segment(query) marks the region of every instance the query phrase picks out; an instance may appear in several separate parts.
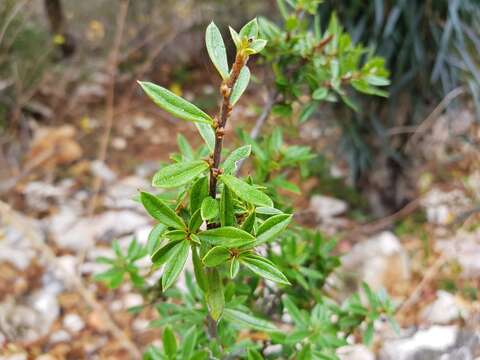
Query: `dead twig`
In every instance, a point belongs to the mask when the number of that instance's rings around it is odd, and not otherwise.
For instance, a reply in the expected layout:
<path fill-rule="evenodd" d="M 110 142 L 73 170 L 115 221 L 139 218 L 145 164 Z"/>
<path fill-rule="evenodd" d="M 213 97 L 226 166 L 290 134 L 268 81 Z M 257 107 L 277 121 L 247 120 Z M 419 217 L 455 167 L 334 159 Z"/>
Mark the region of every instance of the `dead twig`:
<path fill-rule="evenodd" d="M 447 261 L 446 256 L 442 255 L 426 270 L 422 279 L 417 285 L 412 292 L 408 298 L 402 302 L 400 306 L 396 310 L 396 317 L 403 313 L 412 306 L 419 300 L 424 289 L 434 278 L 438 273 L 440 269 L 445 263 Z"/>
<path fill-rule="evenodd" d="M 458 97 L 466 92 L 466 88 L 462 86 L 454 89 L 447 94 L 435 108 L 427 117 L 416 129 L 413 134 L 410 138 L 405 145 L 405 150 L 409 150 L 415 147 L 421 135 L 430 128 L 441 113 L 447 108 L 451 101 Z"/>
<path fill-rule="evenodd" d="M 104 132 L 101 139 L 100 147 L 98 157 L 97 159 L 101 162 L 105 162 L 113 123 L 114 113 L 115 89 L 115 81 L 117 73 L 117 68 L 119 52 L 125 26 L 129 3 L 129 0 L 123 0 L 120 5 L 120 10 L 117 17 L 116 32 L 113 46 L 108 63 L 108 71 L 110 80 L 110 84 L 107 95 L 106 102 L 105 125 Z M 93 194 L 87 210 L 88 215 L 91 216 L 94 212 L 97 204 L 98 194 L 102 184 L 102 180 L 100 176 L 96 176 L 93 183 Z"/>

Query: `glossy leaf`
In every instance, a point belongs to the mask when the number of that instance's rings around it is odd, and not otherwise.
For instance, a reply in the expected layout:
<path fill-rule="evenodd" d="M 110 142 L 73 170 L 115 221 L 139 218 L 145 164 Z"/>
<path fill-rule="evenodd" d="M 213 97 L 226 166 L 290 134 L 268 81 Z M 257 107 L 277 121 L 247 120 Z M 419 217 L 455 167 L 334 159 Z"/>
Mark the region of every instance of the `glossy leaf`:
<path fill-rule="evenodd" d="M 190 200 L 189 198 L 190 206 L 190 213 L 193 214 L 198 210 L 200 210 L 203 199 L 208 196 L 208 177 L 202 177 L 195 181 L 190 190 Z"/>
<path fill-rule="evenodd" d="M 232 39 L 237 48 L 239 47 L 241 43 L 241 39 L 239 34 L 231 27 L 229 25 L 229 29 L 231 36 Z"/>
<path fill-rule="evenodd" d="M 219 212 L 219 207 L 218 202 L 214 199 L 209 196 L 205 198 L 204 199 L 201 206 L 201 216 L 203 220 L 209 220 L 213 219 L 218 216 Z"/>
<path fill-rule="evenodd" d="M 270 332 L 275 332 L 279 330 L 273 325 L 269 322 L 265 320 L 245 313 L 235 309 L 226 308 L 224 311 L 224 318 L 233 324 L 237 324 L 245 327 L 254 329 L 259 331 Z"/>
<path fill-rule="evenodd" d="M 240 263 L 237 258 L 232 258 L 231 262 L 230 263 L 230 278 L 232 279 L 236 277 L 239 271 L 240 265 Z"/>
<path fill-rule="evenodd" d="M 225 174 L 219 177 L 220 179 L 236 196 L 245 201 L 258 206 L 273 207 L 273 203 L 271 199 L 265 194 L 259 190 L 243 181 L 231 175 Z"/>
<path fill-rule="evenodd" d="M 222 226 L 231 226 L 235 225 L 235 221 L 234 208 L 232 196 L 231 192 L 227 186 L 223 186 L 223 188 L 220 200 L 220 222 Z"/>
<path fill-rule="evenodd" d="M 290 283 L 283 273 L 271 262 L 267 259 L 257 255 L 250 253 L 248 254 L 243 254 L 239 257 L 240 261 L 252 271 L 258 275 L 266 279 L 279 283 L 283 284 L 290 285 Z"/>
<path fill-rule="evenodd" d="M 209 268 L 207 271 L 207 278 L 208 290 L 206 296 L 206 298 L 211 318 L 212 317 L 216 322 L 221 317 L 224 311 L 224 307 L 225 303 L 222 280 L 219 273 L 217 269 L 213 268 Z"/>
<path fill-rule="evenodd" d="M 214 267 L 224 263 L 227 262 L 231 255 L 227 248 L 225 247 L 219 246 L 215 246 L 207 252 L 202 261 L 207 267 Z"/>
<path fill-rule="evenodd" d="M 155 84 L 148 82 L 139 82 L 140 85 L 145 92 L 154 102 L 156 104 L 164 110 L 177 117 L 186 121 L 199 122 L 208 124 L 212 124 L 212 118 L 207 114 L 194 105 L 164 88 Z"/>
<path fill-rule="evenodd" d="M 190 233 L 195 234 L 198 230 L 202 224 L 203 222 L 201 215 L 200 209 L 198 209 L 190 218 L 188 226 L 188 229 Z"/>
<path fill-rule="evenodd" d="M 245 65 L 241 70 L 237 80 L 233 86 L 232 90 L 231 91 L 230 100 L 232 107 L 238 101 L 246 89 L 249 83 L 251 74 L 249 68 Z"/>
<path fill-rule="evenodd" d="M 176 247 L 175 246 L 179 244 L 182 240 L 175 240 L 169 242 L 154 252 L 151 258 L 153 264 L 157 267 L 161 266 L 162 265 L 168 261 L 173 252 L 172 250 Z"/>
<path fill-rule="evenodd" d="M 190 246 L 188 240 L 181 240 L 172 250 L 172 254 L 169 258 L 166 264 L 162 276 L 162 288 L 165 292 L 176 280 L 182 271 L 187 260 Z"/>
<path fill-rule="evenodd" d="M 205 292 L 207 291 L 207 280 L 205 271 L 201 262 L 201 260 L 198 254 L 198 250 L 197 246 L 193 246 L 192 249 L 192 261 L 194 269 L 195 278 L 200 288 Z"/>
<path fill-rule="evenodd" d="M 152 194 L 145 192 L 141 192 L 140 198 L 143 205 L 147 211 L 153 218 L 157 219 L 160 223 L 164 224 L 169 227 L 173 227 L 177 229 L 184 229 L 185 225 L 183 221 L 170 207 L 157 197 Z"/>
<path fill-rule="evenodd" d="M 152 255 L 158 248 L 161 244 L 162 240 L 162 234 L 166 231 L 167 227 L 165 224 L 158 224 L 153 227 L 148 236 L 147 246 L 147 250 L 148 254 Z"/>
<path fill-rule="evenodd" d="M 155 187 L 168 188 L 177 187 L 185 184 L 189 182 L 207 170 L 209 166 L 206 161 L 200 160 L 195 160 L 197 161 L 184 162 L 172 164 L 162 168 L 155 174 L 152 181 L 152 185 Z"/>
<path fill-rule="evenodd" d="M 229 73 L 226 50 L 222 36 L 217 26 L 212 22 L 208 26 L 206 30 L 205 38 L 207 50 L 210 58 L 212 62 L 224 80 L 229 77 Z"/>
<path fill-rule="evenodd" d="M 254 226 L 256 218 L 256 216 L 255 212 L 251 212 L 253 213 L 250 213 L 242 224 L 241 229 L 249 233 L 252 233 Z"/>
<path fill-rule="evenodd" d="M 264 222 L 258 229 L 256 235 L 256 239 L 255 246 L 265 243 L 270 241 L 283 232 L 290 222 L 292 218 L 292 215 L 286 214 L 280 214 L 271 217 Z"/>
<path fill-rule="evenodd" d="M 211 245 L 219 245 L 224 246 L 228 248 L 236 248 L 240 247 L 247 246 L 254 243 L 255 239 L 252 235 L 240 229 L 234 227 L 228 226 L 217 228 L 207 230 L 199 233 L 198 235 L 201 241 L 205 242 Z"/>
<path fill-rule="evenodd" d="M 195 125 L 200 134 L 208 148 L 211 154 L 212 153 L 213 153 L 215 145 L 215 133 L 210 124 L 196 122 Z"/>
<path fill-rule="evenodd" d="M 236 167 L 236 163 L 241 160 L 249 157 L 251 153 L 251 145 L 246 145 L 236 149 L 230 153 L 223 163 L 223 167 L 225 175 L 226 174 L 231 174 L 235 171 Z"/>

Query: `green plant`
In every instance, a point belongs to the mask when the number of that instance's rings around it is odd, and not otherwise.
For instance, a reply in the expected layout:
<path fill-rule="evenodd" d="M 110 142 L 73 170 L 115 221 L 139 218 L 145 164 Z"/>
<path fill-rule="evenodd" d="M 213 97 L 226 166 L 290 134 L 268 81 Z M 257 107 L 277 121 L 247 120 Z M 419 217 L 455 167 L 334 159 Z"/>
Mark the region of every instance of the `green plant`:
<path fill-rule="evenodd" d="M 258 24 L 255 18 L 238 32 L 229 29 L 237 50 L 234 65 L 229 67 L 222 37 L 217 27 L 211 22 L 206 31 L 206 46 L 211 59 L 223 79 L 220 88 L 222 100 L 218 115 L 213 117 L 164 88 L 147 82 L 139 82 L 147 95 L 161 108 L 179 118 L 194 123 L 205 143 L 196 152 L 182 135 L 177 136 L 180 153 L 171 155 L 174 164 L 162 166 L 152 179 L 152 185 L 167 191 L 156 194 L 141 192 L 139 200 L 157 223 L 150 233 L 147 245 L 141 248 L 134 239 L 124 256 L 116 244 L 116 259 L 99 259 L 112 267 L 97 277 L 111 287 L 116 287 L 127 273 L 147 299 L 145 306 L 154 305 L 160 317 L 150 325 L 163 328 L 163 349 L 151 345 L 145 352 L 144 359 L 262 359 L 267 340 L 282 345 L 281 354 L 273 358 L 298 359 L 336 359 L 335 349 L 347 343 L 345 338 L 334 341 L 328 340 L 340 336 L 342 331 L 361 332 L 362 323 L 371 336 L 371 323 L 382 314 L 392 312 L 385 306 L 357 306 L 357 314 L 351 305 L 338 306 L 321 291 L 329 275 L 339 264 L 339 258 L 332 253 L 336 241 L 297 226 L 289 226 L 293 217 L 274 189 L 278 185 L 273 176 L 287 170 L 291 171 L 311 158 L 308 148 L 283 145 L 281 132 L 277 130 L 260 142 L 241 134 L 247 144 L 229 152 L 223 148 L 224 130 L 233 107 L 247 87 L 250 75 L 247 65 L 250 56 L 259 52 L 265 47 L 266 41 L 258 36 Z M 149 254 L 153 267 L 144 277 L 152 276 L 161 269 L 161 279 L 151 286 L 149 281 L 137 281 L 138 270 L 134 262 Z M 250 156 L 254 152 L 253 175 L 244 179 L 238 175 L 237 164 Z M 293 338 L 281 334 L 278 325 L 285 310 L 295 320 L 296 313 L 301 313 L 302 324 L 285 323 L 284 327 Z M 184 290 L 175 287 L 176 280 L 184 273 Z M 336 314 L 340 325 L 330 324 L 329 314 Z M 194 274 L 184 268 L 190 256 Z M 284 188 L 294 188 L 285 178 L 280 177 Z M 368 297 L 379 298 L 369 291 Z M 256 340 L 256 333 L 263 341 Z M 246 336 L 244 329 L 250 329 Z"/>

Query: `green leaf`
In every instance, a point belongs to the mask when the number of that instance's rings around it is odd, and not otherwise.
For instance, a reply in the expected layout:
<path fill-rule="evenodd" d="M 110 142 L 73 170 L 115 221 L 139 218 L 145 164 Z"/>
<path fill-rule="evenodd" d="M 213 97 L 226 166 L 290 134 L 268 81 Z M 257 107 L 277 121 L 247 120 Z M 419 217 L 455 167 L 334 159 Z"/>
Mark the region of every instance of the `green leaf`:
<path fill-rule="evenodd" d="M 195 125 L 200 134 L 208 148 L 211 154 L 212 153 L 213 153 L 215 145 L 215 135 L 214 131 L 211 126 L 211 125 L 203 123 L 196 122 Z"/>
<path fill-rule="evenodd" d="M 164 351 L 168 358 L 172 359 L 176 357 L 175 356 L 177 351 L 177 343 L 176 338 L 170 326 L 168 326 L 164 329 L 163 334 L 163 345 Z"/>
<path fill-rule="evenodd" d="M 229 73 L 226 50 L 222 36 L 217 26 L 212 22 L 208 26 L 206 30 L 205 38 L 207 50 L 210 58 L 212 62 L 224 80 L 229 77 Z"/>
<path fill-rule="evenodd" d="M 273 215 L 282 214 L 282 211 L 278 209 L 271 207 L 258 207 L 254 209 L 257 214 L 266 215 Z"/>
<path fill-rule="evenodd" d="M 181 134 L 177 134 L 177 144 L 179 148 L 182 155 L 183 161 L 189 161 L 193 160 L 194 156 L 193 154 L 193 150 L 190 145 L 186 138 Z"/>
<path fill-rule="evenodd" d="M 187 260 L 190 246 L 188 240 L 182 240 L 172 249 L 172 253 L 167 262 L 165 266 L 164 271 L 162 275 L 162 290 L 165 291 L 174 283 L 182 271 Z"/>
<path fill-rule="evenodd" d="M 230 97 L 230 101 L 232 106 L 238 101 L 246 89 L 250 80 L 250 76 L 251 76 L 249 68 L 247 66 L 243 66 L 241 70 L 238 77 L 237 81 L 235 82 L 231 91 Z"/>
<path fill-rule="evenodd" d="M 237 48 L 238 49 L 241 43 L 241 39 L 239 34 L 231 27 L 229 25 L 229 29 L 231 36 L 232 39 Z"/>
<path fill-rule="evenodd" d="M 252 52 L 252 54 L 255 54 L 261 52 L 265 47 L 267 43 L 267 41 L 263 39 L 256 39 L 250 44 L 248 50 L 249 48 Z"/>
<path fill-rule="evenodd" d="M 187 235 L 185 231 L 186 230 L 172 230 L 165 233 L 165 237 L 170 240 L 181 240 L 185 239 Z"/>
<path fill-rule="evenodd" d="M 116 268 L 112 268 L 108 270 L 99 274 L 95 275 L 95 280 L 98 281 L 104 282 L 110 289 L 114 289 L 118 287 L 122 283 L 123 279 L 125 273 L 123 269 Z"/>
<path fill-rule="evenodd" d="M 273 203 L 271 199 L 265 194 L 259 190 L 243 181 L 231 175 L 225 174 L 218 178 L 238 197 L 243 200 L 247 202 L 258 206 L 273 207 Z"/>
<path fill-rule="evenodd" d="M 313 92 L 312 97 L 315 100 L 324 100 L 328 95 L 328 89 L 326 88 L 318 88 Z"/>
<path fill-rule="evenodd" d="M 191 217 L 188 226 L 188 230 L 189 228 L 190 233 L 195 234 L 198 230 L 202 224 L 203 222 L 201 215 L 201 211 L 199 208 Z"/>
<path fill-rule="evenodd" d="M 236 324 L 240 325 L 244 327 L 251 328 L 259 331 L 270 332 L 277 332 L 278 330 L 274 325 L 267 321 L 242 312 L 238 310 L 226 308 L 224 311 L 224 318 L 230 322 Z"/>
<path fill-rule="evenodd" d="M 266 220 L 258 229 L 256 235 L 256 239 L 255 246 L 265 243 L 271 240 L 277 236 L 282 232 L 283 232 L 290 222 L 292 218 L 292 215 L 286 214 L 278 214 L 280 215 L 275 215 Z"/>
<path fill-rule="evenodd" d="M 253 230 L 256 218 L 256 216 L 255 212 L 253 212 L 249 214 L 243 223 L 241 227 L 243 230 L 249 233 L 252 233 L 252 229 Z"/>
<path fill-rule="evenodd" d="M 372 342 L 374 333 L 374 326 L 373 322 L 369 322 L 367 328 L 364 333 L 363 336 L 363 342 L 366 346 L 370 346 Z"/>
<path fill-rule="evenodd" d="M 158 224 L 153 227 L 148 236 L 147 244 L 146 246 L 148 254 L 152 255 L 154 251 L 158 249 L 158 248 L 161 244 L 162 240 L 162 235 L 168 227 L 164 224 Z"/>
<path fill-rule="evenodd" d="M 210 315 L 216 322 L 221 317 L 224 310 L 225 301 L 224 296 L 223 290 L 223 286 L 220 275 L 217 269 L 213 268 L 209 268 L 207 271 L 207 278 L 208 290 L 206 296 L 207 303 L 209 308 Z"/>
<path fill-rule="evenodd" d="M 201 263 L 200 256 L 199 258 L 197 246 L 193 246 L 192 249 L 192 261 L 194 269 L 194 272 L 197 283 L 201 289 L 205 292 L 207 291 L 207 280 L 206 276 L 205 271 Z"/>
<path fill-rule="evenodd" d="M 208 196 L 203 201 L 201 207 L 201 216 L 203 220 L 209 220 L 213 219 L 218 216 L 219 212 L 219 207 L 218 202 L 214 199 L 212 197 Z"/>
<path fill-rule="evenodd" d="M 243 27 L 240 31 L 239 35 L 243 38 L 243 37 L 248 38 L 256 38 L 258 34 L 258 25 L 257 20 L 255 17 L 254 19 L 250 21 L 246 24 Z"/>
<path fill-rule="evenodd" d="M 185 225 L 182 219 L 170 207 L 157 197 L 152 194 L 145 192 L 141 192 L 140 199 L 143 205 L 147 211 L 151 216 L 167 226 L 172 227 L 178 229 L 185 229 Z"/>
<path fill-rule="evenodd" d="M 250 348 L 248 351 L 247 356 L 247 360 L 263 360 L 264 358 L 259 352 L 254 349 Z"/>
<path fill-rule="evenodd" d="M 206 161 L 200 160 L 195 160 L 197 161 L 184 162 L 172 164 L 162 168 L 155 174 L 152 181 L 152 185 L 155 187 L 168 188 L 177 187 L 185 184 L 189 182 L 209 168 L 209 166 Z"/>
<path fill-rule="evenodd" d="M 146 93 L 160 108 L 181 119 L 188 121 L 212 124 L 213 121 L 211 117 L 197 107 L 186 100 L 176 95 L 170 91 L 158 85 L 148 82 L 139 82 L 138 82 Z"/>
<path fill-rule="evenodd" d="M 189 360 L 193 354 L 197 340 L 197 333 L 196 326 L 194 325 L 186 332 L 183 338 L 182 344 L 181 357 L 182 359 Z"/>
<path fill-rule="evenodd" d="M 290 283 L 283 273 L 271 262 L 267 259 L 257 255 L 250 253 L 240 255 L 239 260 L 244 264 L 252 271 L 258 275 L 266 279 L 279 283 L 283 284 L 290 285 Z"/>
<path fill-rule="evenodd" d="M 232 279 L 236 277 L 239 271 L 240 265 L 240 263 L 237 258 L 232 258 L 230 265 L 230 278 Z"/>
<path fill-rule="evenodd" d="M 234 205 L 231 193 L 227 186 L 223 186 L 223 188 L 220 200 L 220 220 L 221 226 L 230 226 L 235 225 Z"/>
<path fill-rule="evenodd" d="M 169 242 L 165 245 L 154 252 L 151 258 L 152 263 L 157 267 L 161 266 L 162 265 L 168 261 L 173 252 L 172 250 L 176 247 L 175 246 L 179 244 L 182 240 L 175 240 Z"/>
<path fill-rule="evenodd" d="M 307 321 L 302 314 L 300 310 L 290 298 L 288 295 L 283 295 L 282 298 L 282 302 L 284 307 L 287 311 L 296 325 L 303 328 L 308 326 L 308 322 Z"/>
<path fill-rule="evenodd" d="M 369 84 L 373 86 L 386 86 L 390 85 L 390 82 L 388 78 L 378 76 L 374 75 L 370 75 L 365 78 L 365 79 L 368 83 Z"/>
<path fill-rule="evenodd" d="M 236 149 L 230 153 L 223 163 L 223 167 L 225 175 L 226 174 L 230 174 L 234 172 L 236 167 L 236 163 L 241 160 L 249 157 L 251 153 L 251 145 L 246 145 Z"/>
<path fill-rule="evenodd" d="M 214 267 L 224 263 L 232 256 L 226 247 L 219 246 L 215 246 L 207 252 L 202 261 L 207 267 Z"/>
<path fill-rule="evenodd" d="M 190 193 L 190 213 L 193 215 L 196 211 L 200 209 L 204 198 L 208 196 L 208 177 L 202 177 L 195 181 L 191 188 Z"/>
<path fill-rule="evenodd" d="M 219 245 L 224 246 L 228 248 L 236 248 L 248 245 L 254 243 L 255 239 L 252 235 L 240 229 L 230 226 L 226 226 L 224 227 L 216 228 L 207 230 L 199 233 L 198 235 L 201 240 L 211 245 Z"/>

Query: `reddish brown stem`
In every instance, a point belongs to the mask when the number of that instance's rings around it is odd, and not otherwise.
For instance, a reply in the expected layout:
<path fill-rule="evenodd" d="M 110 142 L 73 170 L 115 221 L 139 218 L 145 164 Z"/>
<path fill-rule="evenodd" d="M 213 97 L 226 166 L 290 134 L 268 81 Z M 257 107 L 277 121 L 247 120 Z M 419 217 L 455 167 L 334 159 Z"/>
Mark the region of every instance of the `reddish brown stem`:
<path fill-rule="evenodd" d="M 216 197 L 217 183 L 217 178 L 220 173 L 219 167 L 221 159 L 221 153 L 223 145 L 223 140 L 225 128 L 227 121 L 230 116 L 232 109 L 232 105 L 230 100 L 232 89 L 238 79 L 241 69 L 247 64 L 248 57 L 238 52 L 229 78 L 223 82 L 220 89 L 223 97 L 218 116 L 215 119 L 215 145 L 213 155 L 212 154 L 213 163 L 210 170 L 210 177 L 209 192 L 210 196 L 214 198 Z"/>

